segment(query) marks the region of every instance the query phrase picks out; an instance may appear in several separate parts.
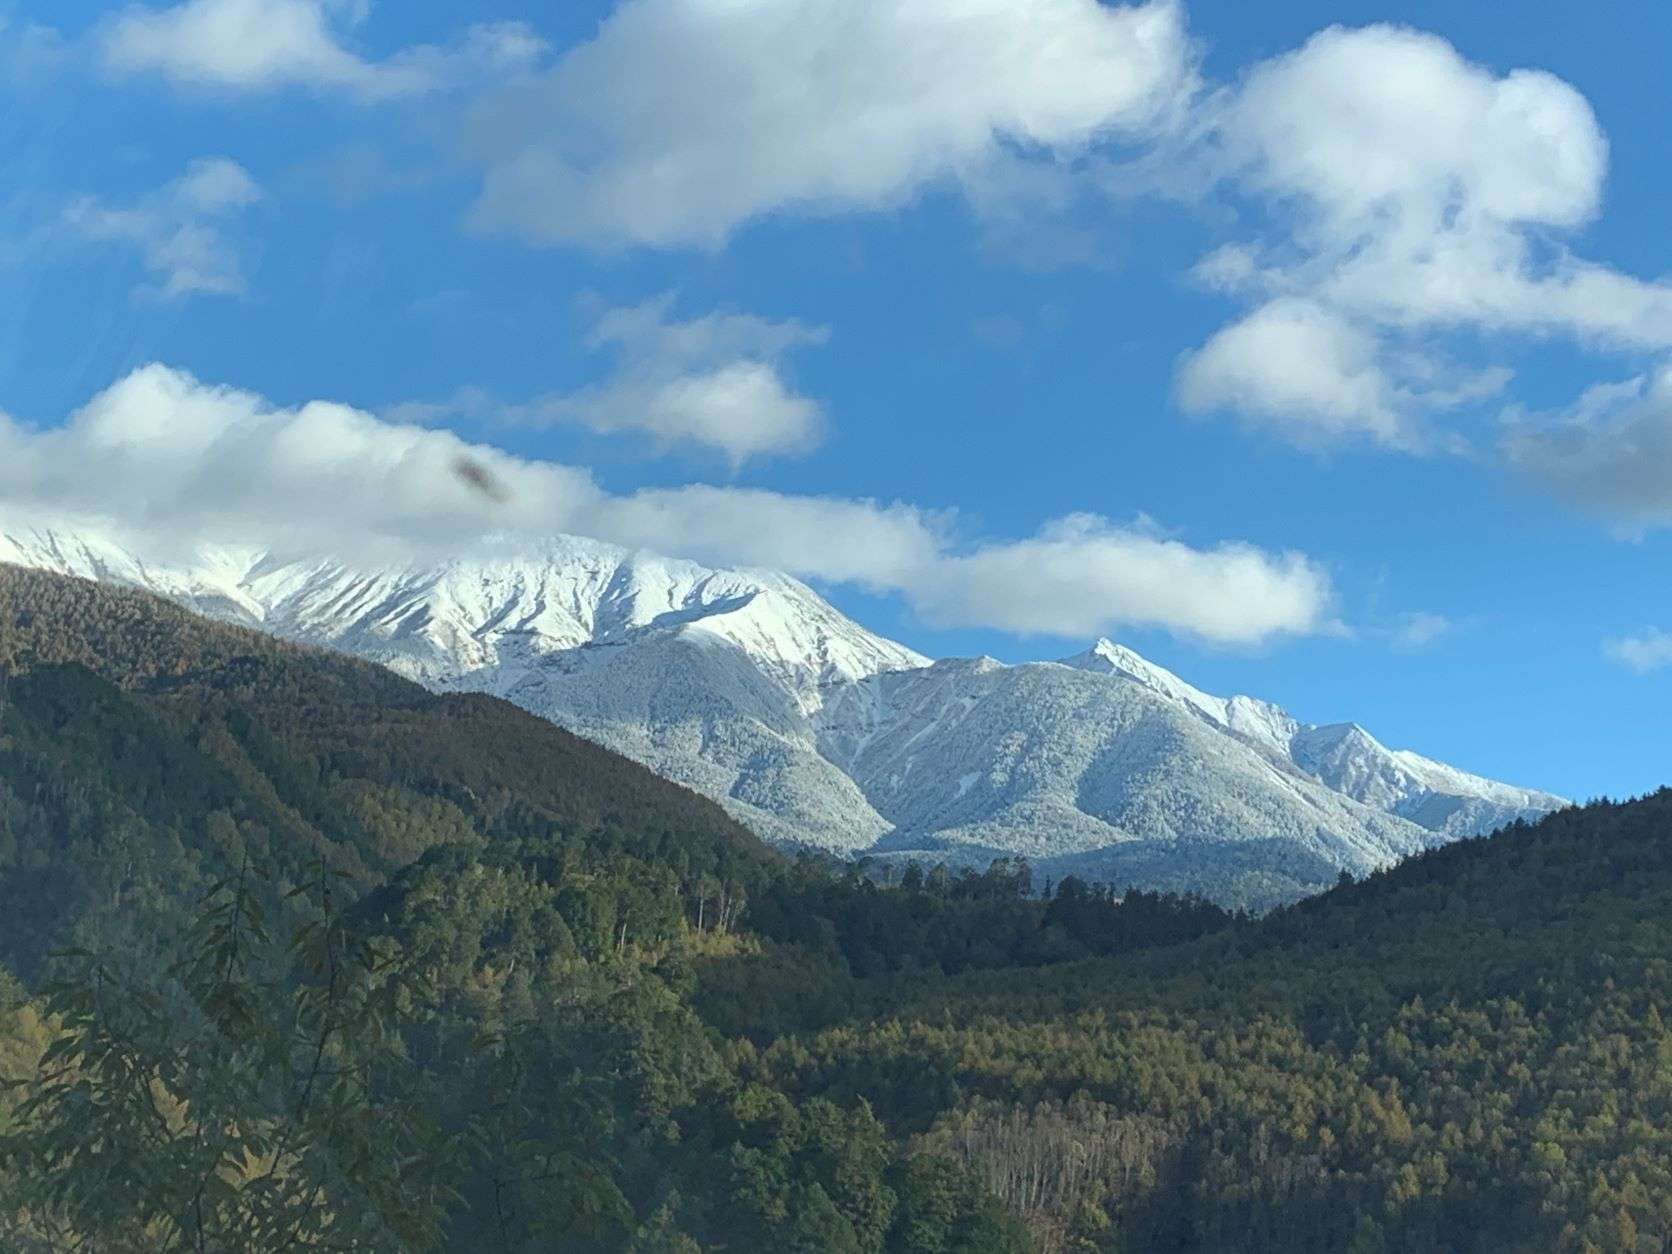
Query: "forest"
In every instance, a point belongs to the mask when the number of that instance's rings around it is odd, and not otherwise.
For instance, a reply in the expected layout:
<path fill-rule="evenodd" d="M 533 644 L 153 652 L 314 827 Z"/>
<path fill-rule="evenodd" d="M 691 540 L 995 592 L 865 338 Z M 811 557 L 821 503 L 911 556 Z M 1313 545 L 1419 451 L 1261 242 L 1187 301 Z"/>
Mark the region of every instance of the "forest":
<path fill-rule="evenodd" d="M 31 1250 L 1096 1251 L 1642 1251 L 1672 1246 L 1672 793 L 1581 807 L 1440 850 L 1259 918 L 1199 900 L 1033 877 L 1019 860 L 976 873 L 914 866 L 884 882 L 864 867 L 772 852 L 709 801 L 495 699 L 431 695 L 373 666 L 209 622 L 142 594 L 0 566 L 0 1245 Z"/>

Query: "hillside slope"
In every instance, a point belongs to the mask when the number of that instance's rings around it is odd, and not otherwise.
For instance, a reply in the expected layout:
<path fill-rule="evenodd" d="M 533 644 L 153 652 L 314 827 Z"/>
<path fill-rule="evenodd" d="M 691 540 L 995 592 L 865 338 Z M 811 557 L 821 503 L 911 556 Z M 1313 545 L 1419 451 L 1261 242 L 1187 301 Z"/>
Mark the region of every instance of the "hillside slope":
<path fill-rule="evenodd" d="M 715 799 L 758 834 L 780 844 L 985 865 L 993 856 L 1026 854 L 1048 874 L 1080 873 L 1120 884 L 1207 892 L 1224 902 L 1261 908 L 1325 888 L 1343 868 L 1357 876 L 1425 847 L 1560 808 L 1561 797 L 1493 782 L 1381 744 L 1353 723 L 1315 728 L 1254 697 L 1215 698 L 1109 640 L 1062 661 L 1005 667 L 988 659 L 929 661 L 850 622 L 806 585 L 773 571 L 714 569 L 574 537 L 485 541 L 466 554 L 379 567 L 216 548 L 158 563 L 94 532 L 0 530 L 0 559 L 147 588 L 206 613 L 369 658 L 439 691 L 479 691 L 503 697 Z"/>
<path fill-rule="evenodd" d="M 1564 811 L 1489 839 L 1451 842 L 1259 920 L 1197 902 L 1037 881 L 1017 862 L 976 874 L 908 869 L 896 887 L 771 855 L 713 804 L 489 697 L 437 696 L 367 664 L 206 621 L 144 594 L 0 568 L 0 951 L 46 1002 L 0 978 L 0 1061 L 27 1081 L 23 1106 L 0 1091 L 0 1244 L 27 1249 L 55 1225 L 97 1248 L 144 1248 L 162 1224 L 209 1248 L 283 1249 L 299 1223 L 361 1248 L 830 1249 L 878 1254 L 1177 1251 L 1641 1251 L 1672 1242 L 1672 794 Z M 270 904 L 272 935 L 221 946 L 233 889 L 196 901 L 211 880 L 227 876 Z M 279 1173 L 222 1173 L 278 1144 L 294 1147 Z M 43 1048 L 61 1031 L 60 1047 L 89 1066 L 40 1068 Z M 58 939 L 84 940 L 92 952 L 48 965 L 42 953 Z M 309 1106 L 326 1055 L 328 1096 Z"/>
<path fill-rule="evenodd" d="M 771 857 L 756 838 L 712 802 L 505 702 L 480 695 L 438 696 L 375 665 L 201 618 L 151 594 L 0 565 L 0 913 L 9 919 L 0 960 L 28 975 L 51 946 L 84 928 L 123 927 L 142 944 L 210 882 L 244 867 L 278 891 L 297 880 L 309 859 L 322 858 L 361 888 L 440 843 L 554 838 L 588 848 L 616 848 L 676 864 L 689 874 L 749 875 Z"/>
<path fill-rule="evenodd" d="M 1229 1251 L 1634 1251 L 1669 1248 L 1672 1227 L 1672 789 L 1633 802 L 1573 808 L 1487 839 L 1456 842 L 1270 915 L 1189 942 L 1105 960 L 914 979 L 834 977 L 822 991 L 791 985 L 771 965 L 712 972 L 714 1016 L 746 1004 L 772 1080 L 792 1093 L 862 1093 L 932 1147 L 968 1163 L 1059 1249 Z M 1070 919 L 1083 900 L 1077 887 L 1052 907 Z"/>

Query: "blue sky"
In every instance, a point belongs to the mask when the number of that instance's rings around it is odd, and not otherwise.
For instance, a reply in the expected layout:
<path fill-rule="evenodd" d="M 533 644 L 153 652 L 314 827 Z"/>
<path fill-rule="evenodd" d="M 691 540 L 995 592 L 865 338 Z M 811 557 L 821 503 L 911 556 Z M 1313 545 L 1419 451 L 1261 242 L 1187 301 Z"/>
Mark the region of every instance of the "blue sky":
<path fill-rule="evenodd" d="M 597 524 L 610 537 L 732 562 L 775 561 L 812 580 L 860 621 L 934 655 L 987 652 L 1010 661 L 1077 652 L 1092 633 L 1112 634 L 1206 689 L 1275 699 L 1309 721 L 1359 720 L 1383 739 L 1483 773 L 1584 798 L 1657 786 L 1667 772 L 1664 704 L 1672 678 L 1672 298 L 1661 61 L 1672 11 L 1620 0 L 1587 5 L 1582 20 L 1547 5 L 1229 1 L 1123 9 L 1089 0 L 837 5 L 817 0 L 470 6 L 352 0 L 193 0 L 149 9 L 79 2 L 12 5 L 0 30 L 0 487 L 32 508 L 85 450 L 56 427 L 153 433 L 112 480 L 89 479 L 72 505 L 148 527 L 260 528 L 288 499 L 269 457 L 157 469 L 200 454 L 168 433 L 306 405 L 349 405 L 367 423 L 346 446 L 379 465 L 389 433 L 413 424 L 502 452 L 491 467 L 514 487 L 527 481 L 511 520 L 436 506 L 447 526 Z M 408 526 L 427 506 L 318 510 L 326 530 Z M 163 485 L 241 484 L 210 516 Z"/>

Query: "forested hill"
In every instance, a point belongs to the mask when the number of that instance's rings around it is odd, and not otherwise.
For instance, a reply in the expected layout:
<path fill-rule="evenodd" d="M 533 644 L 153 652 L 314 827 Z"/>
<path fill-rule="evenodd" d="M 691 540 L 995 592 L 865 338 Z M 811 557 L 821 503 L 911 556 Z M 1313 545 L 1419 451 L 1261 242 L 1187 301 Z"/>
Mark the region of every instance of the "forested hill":
<path fill-rule="evenodd" d="M 775 1249 L 875 1254 L 1188 1251 L 1236 1254 L 1669 1250 L 1672 1230 L 1672 793 L 1573 810 L 1439 850 L 1258 920 L 1194 899 L 1034 882 L 1025 863 L 1000 861 L 983 874 L 912 868 L 893 886 L 767 852 L 710 803 L 493 699 L 435 697 L 372 667 L 211 624 L 138 594 L 0 567 L 0 956 L 0 1071 L 0 1179 L 0 1249 L 329 1249 L 681 1253 Z"/>
<path fill-rule="evenodd" d="M 1274 914 L 1173 947 L 1044 969 L 988 971 L 882 989 L 872 979 L 813 996 L 769 971 L 715 973 L 729 1004 L 750 1004 L 766 1074 L 789 1093 L 867 1093 L 924 1147 L 951 1153 L 1071 1249 L 1246 1251 L 1660 1251 L 1672 1248 L 1672 830 L 1672 789 L 1629 803 L 1597 803 L 1436 851 Z M 813 1022 L 845 999 L 863 1021 Z"/>
<path fill-rule="evenodd" d="M 1672 939 L 1672 788 L 1631 802 L 1598 801 L 1504 829 L 1490 838 L 1465 841 L 1426 852 L 1357 883 L 1346 879 L 1334 890 L 1190 944 L 1163 948 L 1114 964 L 1096 962 L 949 984 L 950 995 L 966 1006 L 981 996 L 995 995 L 1013 1008 L 1017 997 L 1033 997 L 1042 1008 L 1126 1006 L 1135 1000 L 1197 1013 L 1291 1012 L 1311 1024 L 1338 1029 L 1349 1015 L 1387 1015 L 1412 998 L 1480 1000 L 1509 995 L 1540 1007 L 1586 997 L 1610 981 L 1654 982 L 1666 974 Z"/>
<path fill-rule="evenodd" d="M 32 975 L 50 945 L 124 931 L 138 945 L 171 931 L 205 887 L 239 872 L 282 897 L 318 859 L 361 892 L 436 844 L 541 839 L 600 854 L 620 851 L 655 860 L 681 876 L 752 881 L 775 857 L 713 802 L 496 698 L 434 695 L 380 667 L 201 618 L 148 594 L 0 564 L 0 962 Z"/>

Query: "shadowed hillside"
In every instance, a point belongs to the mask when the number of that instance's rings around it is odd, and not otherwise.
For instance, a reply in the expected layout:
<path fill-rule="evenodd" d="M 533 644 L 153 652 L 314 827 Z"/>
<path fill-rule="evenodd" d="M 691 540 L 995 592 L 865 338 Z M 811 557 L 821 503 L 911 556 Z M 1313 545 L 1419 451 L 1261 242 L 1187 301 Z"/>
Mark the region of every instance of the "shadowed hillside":
<path fill-rule="evenodd" d="M 251 878 L 287 892 L 310 859 L 321 858 L 361 890 L 437 843 L 537 838 L 595 851 L 617 850 L 667 861 L 688 876 L 749 877 L 776 857 L 716 805 L 620 757 L 492 697 L 433 695 L 379 667 L 331 652 L 288 646 L 260 633 L 217 624 L 147 594 L 0 565 L 0 909 L 11 922 L 0 939 L 0 955 L 26 973 L 85 916 L 134 924 L 138 944 L 154 933 L 155 912 L 176 913 L 213 880 L 246 867 Z"/>
<path fill-rule="evenodd" d="M 711 803 L 493 699 L 435 697 L 374 667 L 205 622 L 147 596 L 0 568 L 0 951 L 23 981 L 0 977 L 0 1073 L 23 1082 L 0 1097 L 0 1244 L 16 1249 L 319 1248 L 681 1252 L 762 1249 L 905 1254 L 1038 1251 L 1645 1251 L 1672 1243 L 1672 793 L 1577 809 L 1441 849 L 1258 920 L 1198 900 L 1036 880 L 1026 863 L 1005 859 L 983 873 L 908 866 L 894 883 L 768 853 Z"/>

